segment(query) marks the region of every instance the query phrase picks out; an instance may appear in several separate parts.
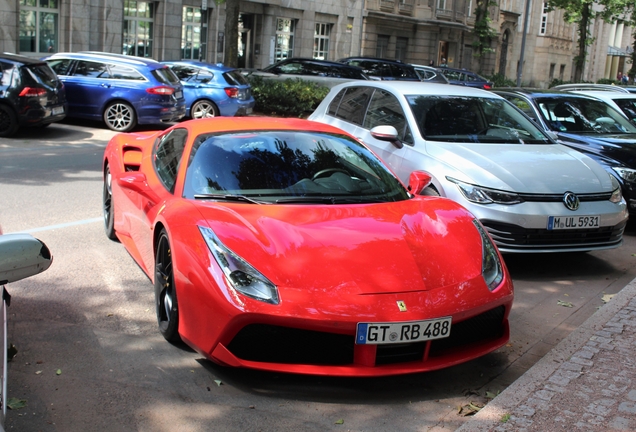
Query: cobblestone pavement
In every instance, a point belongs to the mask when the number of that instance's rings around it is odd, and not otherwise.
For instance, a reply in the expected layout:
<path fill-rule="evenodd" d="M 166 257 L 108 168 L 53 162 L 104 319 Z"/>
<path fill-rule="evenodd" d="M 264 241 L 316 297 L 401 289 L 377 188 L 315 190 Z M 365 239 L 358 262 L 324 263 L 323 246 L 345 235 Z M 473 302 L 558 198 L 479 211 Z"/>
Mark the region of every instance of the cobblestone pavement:
<path fill-rule="evenodd" d="M 459 429 L 458 432 L 535 432 L 580 431 L 601 432 L 636 431 L 636 280 L 634 280 L 576 330 L 560 343 L 554 349 Z"/>

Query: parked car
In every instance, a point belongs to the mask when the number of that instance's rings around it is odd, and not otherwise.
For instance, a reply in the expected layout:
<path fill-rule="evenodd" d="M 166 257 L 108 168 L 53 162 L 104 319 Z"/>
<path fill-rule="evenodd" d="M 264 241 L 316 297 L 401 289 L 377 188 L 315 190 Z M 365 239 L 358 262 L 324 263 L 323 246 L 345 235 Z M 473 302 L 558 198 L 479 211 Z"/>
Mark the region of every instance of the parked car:
<path fill-rule="evenodd" d="M 536 122 L 539 127 L 551 134 L 561 143 L 584 153 L 596 160 L 619 181 L 631 215 L 636 215 L 636 127 L 623 114 L 606 103 L 584 95 L 561 91 L 511 88 L 498 90 L 494 92 L 510 101 Z"/>
<path fill-rule="evenodd" d="M 336 62 L 306 58 L 293 58 L 284 60 L 260 70 L 250 72 L 247 76 L 259 76 L 265 79 L 283 80 L 290 79 L 300 79 L 316 83 L 316 84 L 330 88 L 341 83 L 353 80 L 367 80 L 368 78 L 360 68 L 348 66 Z"/>
<path fill-rule="evenodd" d="M 610 105 L 620 112 L 622 112 L 632 123 L 636 125 L 636 94 L 610 91 L 584 91 L 573 91 L 576 93 L 593 97 L 601 100 Z"/>
<path fill-rule="evenodd" d="M 494 87 L 494 83 L 476 73 L 463 69 L 444 67 L 440 67 L 439 70 L 443 73 L 450 83 L 450 84 L 459 85 L 489 90 Z"/>
<path fill-rule="evenodd" d="M 474 359 L 504 345 L 509 338 L 508 316 L 513 300 L 512 282 L 498 251 L 482 226 L 470 212 L 448 199 L 419 196 L 417 192 L 427 185 L 431 177 L 423 172 L 411 173 L 408 190 L 361 142 L 335 127 L 299 119 L 258 117 L 218 118 L 183 122 L 164 131 L 133 135 L 119 134 L 108 143 L 104 156 L 104 218 L 107 237 L 117 237 L 155 285 L 157 319 L 160 331 L 168 341 L 183 340 L 201 354 L 221 365 L 274 371 L 335 376 L 381 376 L 433 370 Z"/>
<path fill-rule="evenodd" d="M 57 53 L 45 58 L 47 62 L 64 83 L 68 101 L 68 116 L 92 120 L 103 121 L 110 129 L 122 132 L 131 130 L 138 124 L 157 124 L 177 121 L 185 116 L 185 100 L 181 83 L 169 67 L 151 59 L 117 54 L 93 52 L 81 52 L 77 53 Z"/>
<path fill-rule="evenodd" d="M 20 127 L 43 127 L 63 119 L 66 115 L 66 95 L 63 83 L 45 62 L 24 56 L 7 53 L 0 53 L 0 67 L 2 74 L 0 80 L 0 137 L 7 137 L 15 134 Z"/>
<path fill-rule="evenodd" d="M 424 170 L 432 175 L 432 184 L 424 190 L 425 194 L 446 196 L 462 204 L 480 220 L 502 252 L 562 252 L 614 248 L 620 246 L 628 215 L 618 182 L 593 160 L 570 148 L 557 144 L 522 113 L 503 98 L 491 92 L 465 87 L 429 83 L 370 82 L 362 84 L 350 83 L 333 88 L 309 119 L 324 122 L 340 128 L 359 138 L 373 150 L 405 181 L 412 170 Z"/>
<path fill-rule="evenodd" d="M 187 60 L 180 61 L 167 61 L 162 63 L 168 65 L 181 81 L 186 102 L 186 116 L 194 119 L 219 116 L 233 117 L 251 114 L 255 104 L 250 85 L 243 75 L 236 69 L 221 65 L 215 65 L 203 62 Z"/>
<path fill-rule="evenodd" d="M 422 81 L 426 81 L 442 83 L 448 84 L 449 81 L 441 71 L 434 67 L 412 64 L 416 72 Z"/>
<path fill-rule="evenodd" d="M 338 62 L 362 68 L 365 74 L 376 79 L 387 80 L 414 81 L 420 81 L 420 77 L 416 72 L 413 66 L 399 61 L 379 58 L 365 57 L 351 57 L 339 59 Z"/>

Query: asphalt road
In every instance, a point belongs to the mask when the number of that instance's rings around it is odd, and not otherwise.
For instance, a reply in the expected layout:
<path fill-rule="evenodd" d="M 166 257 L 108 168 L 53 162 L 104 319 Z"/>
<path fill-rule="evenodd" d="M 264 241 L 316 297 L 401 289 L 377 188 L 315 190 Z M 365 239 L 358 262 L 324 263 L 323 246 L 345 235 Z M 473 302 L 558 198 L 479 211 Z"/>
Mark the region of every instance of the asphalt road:
<path fill-rule="evenodd" d="M 46 273 L 6 286 L 11 295 L 8 337 L 19 353 L 10 364 L 8 397 L 26 400 L 26 408 L 8 411 L 6 426 L 7 431 L 330 431 L 453 431 L 465 421 L 456 408 L 471 402 L 487 402 L 485 395 L 503 390 L 601 306 L 603 295 L 616 293 L 636 276 L 636 229 L 630 225 L 621 249 L 583 254 L 508 255 L 505 259 L 515 282 L 516 296 L 511 318 L 511 340 L 508 346 L 472 362 L 431 373 L 376 379 L 348 379 L 277 374 L 219 367 L 185 347 L 168 344 L 155 328 L 153 286 L 120 245 L 105 238 L 101 218 L 101 159 L 104 147 L 112 133 L 98 125 L 56 124 L 42 130 L 24 130 L 12 139 L 0 139 L 0 224 L 6 233 L 26 231 L 43 240 L 54 254 L 54 263 Z"/>

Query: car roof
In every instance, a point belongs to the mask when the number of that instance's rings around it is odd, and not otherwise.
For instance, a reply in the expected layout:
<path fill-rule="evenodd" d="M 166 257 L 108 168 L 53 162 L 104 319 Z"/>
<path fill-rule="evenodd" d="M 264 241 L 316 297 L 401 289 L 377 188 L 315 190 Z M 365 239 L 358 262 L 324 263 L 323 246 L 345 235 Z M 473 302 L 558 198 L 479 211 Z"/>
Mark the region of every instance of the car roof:
<path fill-rule="evenodd" d="M 352 60 L 369 61 L 383 62 L 404 65 L 409 66 L 413 66 L 411 65 L 403 62 L 399 60 L 393 59 L 379 58 L 373 57 L 355 56 L 351 56 L 353 57 L 348 57 L 339 59 L 336 61 L 341 62 Z"/>
<path fill-rule="evenodd" d="M 582 91 L 576 91 L 572 93 L 587 95 L 602 99 L 609 100 L 623 99 L 632 100 L 636 100 L 636 94 L 632 93 L 627 93 L 607 91 L 586 91 L 580 90 Z"/>
<path fill-rule="evenodd" d="M 574 96 L 576 97 L 581 96 L 580 94 L 571 92 L 565 92 L 557 90 L 551 89 L 526 88 L 510 87 L 499 87 L 489 91 L 496 93 L 502 93 L 502 92 L 515 94 L 519 94 L 528 96 L 532 98 L 538 97 L 549 96 L 561 97 Z"/>
<path fill-rule="evenodd" d="M 335 86 L 331 91 L 339 90 L 346 87 L 364 86 L 396 91 L 395 92 L 402 94 L 407 95 L 463 96 L 502 99 L 499 95 L 494 94 L 490 91 L 480 89 L 466 86 L 450 86 L 444 83 L 439 83 L 424 81 L 374 81 L 352 81 Z"/>
<path fill-rule="evenodd" d="M 162 64 L 153 59 L 112 53 L 92 51 L 81 51 L 79 52 L 64 52 L 52 54 L 51 56 L 46 57 L 46 59 L 67 58 L 81 60 L 91 60 L 114 61 L 133 66 L 156 66 Z"/>
<path fill-rule="evenodd" d="M 324 60 L 309 58 L 295 57 L 291 57 L 293 58 L 286 59 L 276 63 L 277 64 L 279 63 L 295 61 L 300 62 L 306 62 L 320 64 L 330 66 L 350 68 L 360 69 L 360 68 L 353 66 L 348 65 L 335 61 Z"/>
<path fill-rule="evenodd" d="M 243 131 L 257 131 L 264 130 L 268 131 L 277 130 L 289 130 L 301 132 L 321 132 L 350 135 L 350 134 L 334 126 L 325 123 L 303 119 L 295 118 L 277 118 L 253 116 L 247 122 L 245 117 L 219 117 L 191 120 L 176 125 L 174 128 L 183 127 L 187 127 L 192 131 L 194 135 L 198 135 L 212 132 L 231 133 Z"/>
<path fill-rule="evenodd" d="M 579 83 L 573 84 L 564 84 L 553 87 L 556 90 L 569 91 L 590 90 L 618 92 L 624 93 L 628 93 L 629 91 L 622 87 L 614 85 L 608 84 Z"/>
<path fill-rule="evenodd" d="M 162 61 L 161 64 L 182 65 L 187 65 L 199 67 L 217 71 L 221 71 L 224 72 L 233 70 L 237 69 L 221 64 L 214 64 L 206 62 L 195 60 L 175 60 L 173 61 Z"/>
<path fill-rule="evenodd" d="M 0 55 L 0 59 L 7 60 L 15 63 L 28 64 L 28 65 L 35 64 L 41 64 L 45 62 L 42 60 L 29 57 L 17 54 L 5 52 L 1 52 Z"/>

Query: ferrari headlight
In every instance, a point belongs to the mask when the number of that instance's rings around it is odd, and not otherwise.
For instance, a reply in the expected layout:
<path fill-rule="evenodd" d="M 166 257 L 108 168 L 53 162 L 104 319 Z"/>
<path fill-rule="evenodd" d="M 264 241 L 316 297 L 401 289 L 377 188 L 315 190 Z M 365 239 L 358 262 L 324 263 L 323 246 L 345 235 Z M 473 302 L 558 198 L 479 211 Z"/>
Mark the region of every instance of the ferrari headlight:
<path fill-rule="evenodd" d="M 273 304 L 278 304 L 279 302 L 277 287 L 256 269 L 224 245 L 212 230 L 206 227 L 198 226 L 199 229 L 208 247 L 224 273 L 229 284 L 237 291 L 251 298 L 261 301 Z"/>
<path fill-rule="evenodd" d="M 618 181 L 613 175 L 609 174 L 609 176 L 611 180 L 613 192 L 610 198 L 610 201 L 614 203 L 618 203 L 622 201 L 622 194 L 620 185 Z"/>
<path fill-rule="evenodd" d="M 624 181 L 632 183 L 636 183 L 636 170 L 627 168 L 619 167 L 612 167 L 612 168 Z"/>
<path fill-rule="evenodd" d="M 523 202 L 519 195 L 514 193 L 503 191 L 486 188 L 462 182 L 453 178 L 447 177 L 448 180 L 456 184 L 464 197 L 469 201 L 481 204 L 488 204 L 493 203 L 507 205 L 517 204 Z"/>
<path fill-rule="evenodd" d="M 481 236 L 482 242 L 482 274 L 489 290 L 492 291 L 499 286 L 503 279 L 503 267 L 501 263 L 495 246 L 483 227 L 475 218 L 473 222 Z"/>

